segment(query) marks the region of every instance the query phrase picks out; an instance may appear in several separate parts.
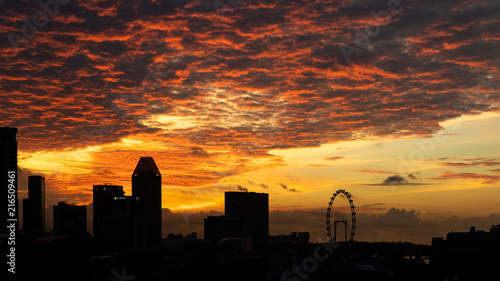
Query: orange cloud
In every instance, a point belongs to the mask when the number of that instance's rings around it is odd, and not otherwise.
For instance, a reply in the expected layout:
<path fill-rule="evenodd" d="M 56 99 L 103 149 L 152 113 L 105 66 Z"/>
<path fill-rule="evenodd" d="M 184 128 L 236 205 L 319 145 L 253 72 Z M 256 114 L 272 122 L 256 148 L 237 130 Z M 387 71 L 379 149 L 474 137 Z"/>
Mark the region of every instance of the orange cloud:
<path fill-rule="evenodd" d="M 301 147 L 317 147 L 327 143 L 376 137 L 427 136 L 441 129 L 441 122 L 467 114 L 498 110 L 498 90 L 497 37 L 492 27 L 500 21 L 489 3 L 443 3 L 435 9 L 411 3 L 376 35 L 361 52 L 352 55 L 352 62 L 348 63 L 340 48 L 344 42 L 352 42 L 358 28 L 377 23 L 370 15 L 370 11 L 384 8 L 375 2 L 361 7 L 350 2 L 326 1 L 312 3 L 248 3 L 240 5 L 220 18 L 217 12 L 199 1 L 93 1 L 61 6 L 57 16 L 14 51 L 6 35 L 0 42 L 1 119 L 3 124 L 19 128 L 19 149 L 25 158 L 38 153 L 62 153 L 94 147 L 102 148 L 91 153 L 93 168 L 78 162 L 72 175 L 59 173 L 50 188 L 65 196 L 81 189 L 87 202 L 89 185 L 112 179 L 125 185 L 137 153 L 146 153 L 158 159 L 164 170 L 164 184 L 194 188 L 217 183 L 229 176 L 266 167 L 265 158 L 269 166 L 280 165 L 279 159 L 268 154 L 269 150 Z M 35 4 L 3 2 L 0 6 L 6 15 L 0 17 L 0 29 L 5 35 L 11 32 L 22 35 L 24 17 L 31 17 L 40 7 Z M 448 161 L 442 165 L 495 166 L 494 162 L 472 161 Z M 137 147 L 124 149 L 120 141 L 141 139 Z M 206 152 L 208 157 L 190 154 L 195 146 Z M 379 170 L 355 170 L 355 172 L 389 174 Z M 480 77 L 491 86 L 478 88 Z M 86 176 L 87 183 L 77 178 L 80 172 Z M 335 156 L 324 159 L 332 161 L 341 159 Z"/>

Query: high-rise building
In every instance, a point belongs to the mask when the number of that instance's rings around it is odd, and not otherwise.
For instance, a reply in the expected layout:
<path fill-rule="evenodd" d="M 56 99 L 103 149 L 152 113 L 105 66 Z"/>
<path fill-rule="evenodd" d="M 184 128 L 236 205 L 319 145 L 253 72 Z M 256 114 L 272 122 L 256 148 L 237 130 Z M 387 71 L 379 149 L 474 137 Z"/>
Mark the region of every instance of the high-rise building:
<path fill-rule="evenodd" d="M 268 244 L 269 236 L 269 197 L 267 193 L 243 192 L 225 192 L 225 215 L 229 217 L 235 217 L 239 219 L 240 233 L 240 237 L 243 239 L 250 237 L 253 247 L 261 247 Z"/>
<path fill-rule="evenodd" d="M 141 213 L 146 218 L 147 232 L 147 243 L 148 247 L 161 243 L 162 237 L 162 197 L 161 174 L 152 157 L 141 157 L 132 175 L 132 196 L 140 198 L 141 204 Z"/>
<path fill-rule="evenodd" d="M 53 231 L 55 235 L 85 235 L 87 232 L 87 210 L 86 206 L 70 205 L 63 202 L 59 202 L 57 206 L 56 204 L 53 209 Z"/>
<path fill-rule="evenodd" d="M 225 238 L 240 237 L 239 228 L 239 222 L 238 218 L 225 216 L 209 216 L 204 219 L 204 239 L 216 244 L 221 240 Z"/>
<path fill-rule="evenodd" d="M 18 210 L 17 209 L 18 204 L 17 199 L 18 176 L 17 171 L 17 139 L 16 141 L 17 128 L 4 127 L 0 127 L 0 163 L 1 197 L 2 199 L 0 205 L 0 237 L 7 236 L 9 229 L 5 228 L 11 223 L 7 221 L 9 219 L 13 221 L 17 219 Z M 9 203 L 7 199 L 12 197 L 14 200 L 14 204 Z M 15 212 L 10 212 L 14 209 L 9 210 L 9 207 L 13 208 L 15 207 Z M 18 227 L 16 222 L 16 230 L 17 232 Z"/>
<path fill-rule="evenodd" d="M 103 217 L 113 215 L 113 210 L 114 198 L 124 196 L 123 186 L 111 185 L 105 184 L 103 185 L 94 185 L 93 188 L 93 235 L 95 239 L 98 243 L 102 242 L 103 238 Z"/>
<path fill-rule="evenodd" d="M 0 261 L 2 264 L 2 271 L 6 272 L 12 268 L 8 263 L 9 259 L 6 254 L 10 248 L 9 243 L 13 243 L 8 239 L 12 238 L 15 239 L 19 228 L 18 223 L 18 185 L 17 183 L 19 179 L 17 171 L 17 139 L 16 141 L 17 128 L 0 127 L 0 194 L 1 198 L 0 203 L 0 251 L 2 254 Z"/>
<path fill-rule="evenodd" d="M 23 229 L 25 232 L 29 231 L 45 233 L 45 178 L 41 176 L 28 176 L 28 198 L 23 200 Z"/>
<path fill-rule="evenodd" d="M 146 249 L 147 243 L 147 228 L 145 218 L 141 215 L 140 200 L 138 197 L 130 196 L 122 196 L 113 198 L 113 215 L 103 217 L 103 238 L 108 247 L 116 251 L 127 251 L 140 252 Z"/>

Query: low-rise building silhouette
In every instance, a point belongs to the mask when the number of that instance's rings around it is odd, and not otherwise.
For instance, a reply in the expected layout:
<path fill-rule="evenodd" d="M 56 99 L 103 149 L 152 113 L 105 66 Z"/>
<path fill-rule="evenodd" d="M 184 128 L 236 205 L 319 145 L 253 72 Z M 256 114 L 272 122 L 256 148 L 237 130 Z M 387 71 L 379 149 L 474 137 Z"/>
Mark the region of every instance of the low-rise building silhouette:
<path fill-rule="evenodd" d="M 269 243 L 270 245 L 283 244 L 296 244 L 298 245 L 305 246 L 309 244 L 310 236 L 309 232 L 292 232 L 291 235 L 282 235 L 270 236 L 269 239 Z"/>
<path fill-rule="evenodd" d="M 478 277 L 478 273 L 484 274 L 485 276 L 496 271 L 496 267 L 500 264 L 500 225 L 492 225 L 489 232 L 478 230 L 474 227 L 470 227 L 470 232 L 451 232 L 446 235 L 446 239 L 443 237 L 434 237 L 432 240 L 432 254 L 431 265 L 438 269 L 444 273 L 458 276 L 458 280 L 465 280 L 474 276 Z"/>
<path fill-rule="evenodd" d="M 197 233 L 195 232 L 190 233 L 192 234 L 182 235 L 180 232 L 179 234 L 169 233 L 166 239 L 163 240 L 167 241 L 172 241 L 184 239 L 197 239 Z"/>
<path fill-rule="evenodd" d="M 54 235 L 87 235 L 87 210 L 86 206 L 74 205 L 70 205 L 63 202 L 59 202 L 57 206 L 56 204 L 53 209 L 53 231 Z"/>

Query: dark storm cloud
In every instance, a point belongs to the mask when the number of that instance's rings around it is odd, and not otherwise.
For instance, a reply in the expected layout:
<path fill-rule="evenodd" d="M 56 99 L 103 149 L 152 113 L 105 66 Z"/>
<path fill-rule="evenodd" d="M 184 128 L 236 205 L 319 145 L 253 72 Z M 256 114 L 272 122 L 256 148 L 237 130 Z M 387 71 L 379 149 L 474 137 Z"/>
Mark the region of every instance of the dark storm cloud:
<path fill-rule="evenodd" d="M 381 186 L 392 186 L 413 185 L 427 185 L 427 183 L 424 183 L 412 182 L 413 180 L 417 180 L 419 179 L 412 174 L 407 175 L 406 178 L 403 176 L 396 174 L 397 175 L 392 175 L 385 178 L 381 183 L 370 184 L 366 184 L 364 185 Z M 356 172 L 369 173 L 385 174 L 392 173 L 387 171 L 369 170 L 356 170 Z"/>
<path fill-rule="evenodd" d="M 386 178 L 383 182 L 383 184 L 387 185 L 400 184 L 405 184 L 409 182 L 401 176 L 399 175 L 394 175 Z"/>

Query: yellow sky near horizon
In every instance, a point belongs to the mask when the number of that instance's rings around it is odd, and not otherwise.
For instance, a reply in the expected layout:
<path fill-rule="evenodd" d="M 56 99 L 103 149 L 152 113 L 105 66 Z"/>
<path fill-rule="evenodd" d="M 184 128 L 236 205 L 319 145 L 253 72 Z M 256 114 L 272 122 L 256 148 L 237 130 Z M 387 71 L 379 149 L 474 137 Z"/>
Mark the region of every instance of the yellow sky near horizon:
<path fill-rule="evenodd" d="M 250 191 L 270 193 L 270 209 L 303 209 L 326 208 L 331 194 L 338 189 L 345 189 L 352 193 L 358 212 L 381 212 L 392 207 L 411 209 L 427 214 L 445 214 L 465 216 L 478 216 L 496 213 L 500 210 L 500 203 L 493 199 L 500 198 L 500 150 L 498 146 L 500 118 L 500 113 L 486 113 L 479 115 L 462 117 L 441 124 L 445 128 L 431 138 L 410 137 L 397 139 L 381 138 L 326 144 L 318 147 L 271 150 L 267 156 L 243 156 L 231 153 L 230 148 L 202 147 L 202 150 L 189 150 L 190 144 L 178 145 L 175 140 L 159 139 L 146 135 L 137 135 L 124 138 L 118 142 L 68 151 L 39 152 L 31 154 L 20 151 L 19 166 L 33 174 L 41 174 L 46 176 L 48 203 L 55 204 L 59 199 L 87 205 L 92 200 L 91 185 L 106 183 L 123 185 L 129 195 L 131 174 L 140 156 L 153 156 L 162 174 L 163 184 L 163 207 L 178 211 L 223 210 L 223 192 L 227 190 L 238 190 L 238 186 Z M 394 174 L 403 177 L 401 182 L 387 181 Z M 28 189 L 20 185 L 20 190 Z"/>

